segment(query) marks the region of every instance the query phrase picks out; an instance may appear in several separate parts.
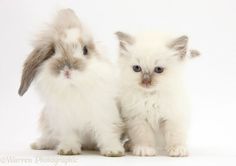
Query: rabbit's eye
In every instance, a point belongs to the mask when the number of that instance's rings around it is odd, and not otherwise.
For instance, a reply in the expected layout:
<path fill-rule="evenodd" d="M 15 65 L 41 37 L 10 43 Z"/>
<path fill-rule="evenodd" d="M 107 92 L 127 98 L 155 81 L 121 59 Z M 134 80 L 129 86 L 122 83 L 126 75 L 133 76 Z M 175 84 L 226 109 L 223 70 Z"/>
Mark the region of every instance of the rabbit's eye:
<path fill-rule="evenodd" d="M 87 55 L 88 54 L 88 50 L 86 46 L 84 46 L 83 49 L 83 55 Z"/>

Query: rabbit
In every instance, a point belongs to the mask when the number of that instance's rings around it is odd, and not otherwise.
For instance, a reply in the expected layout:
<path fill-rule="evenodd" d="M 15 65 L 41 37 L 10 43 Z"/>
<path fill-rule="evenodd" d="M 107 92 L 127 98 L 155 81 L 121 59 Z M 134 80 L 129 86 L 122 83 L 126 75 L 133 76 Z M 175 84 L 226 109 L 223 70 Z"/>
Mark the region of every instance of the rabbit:
<path fill-rule="evenodd" d="M 57 150 L 58 155 L 76 155 L 81 153 L 81 149 L 99 149 L 101 154 L 107 156 L 124 156 L 124 149 L 120 139 L 122 131 L 122 121 L 116 103 L 116 76 L 117 70 L 107 57 L 100 53 L 92 37 L 86 28 L 83 26 L 73 10 L 69 9 L 61 9 L 57 14 L 52 23 L 48 26 L 46 30 L 41 33 L 34 44 L 34 49 L 26 60 L 24 64 L 20 87 L 18 93 L 22 97 L 33 81 L 36 88 L 45 105 L 42 111 L 39 123 L 41 132 L 41 136 L 36 142 L 31 145 L 32 149 L 46 149 Z"/>

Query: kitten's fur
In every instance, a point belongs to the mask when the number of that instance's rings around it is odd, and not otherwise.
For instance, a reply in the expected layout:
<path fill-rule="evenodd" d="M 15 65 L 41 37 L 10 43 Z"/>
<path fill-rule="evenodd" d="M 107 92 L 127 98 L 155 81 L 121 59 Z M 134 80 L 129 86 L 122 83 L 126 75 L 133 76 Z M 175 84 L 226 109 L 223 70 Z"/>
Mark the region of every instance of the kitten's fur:
<path fill-rule="evenodd" d="M 27 90 L 30 84 L 33 80 L 45 104 L 40 120 L 40 127 L 42 134 L 38 141 L 32 144 L 32 149 L 57 149 L 58 154 L 67 155 L 80 154 L 81 148 L 86 149 L 91 149 L 98 148 L 104 156 L 121 156 L 125 153 L 120 140 L 122 122 L 115 102 L 116 92 L 116 70 L 106 57 L 98 52 L 92 38 L 85 28 L 83 28 L 74 12 L 69 9 L 60 11 L 53 22 L 38 38 L 35 44 L 35 48 L 25 62 L 19 94 L 22 96 Z"/>
<path fill-rule="evenodd" d="M 121 70 L 121 88 L 120 99 L 121 113 L 124 119 L 126 125 L 128 137 L 130 138 L 129 144 L 134 155 L 147 156 L 152 156 L 157 154 L 156 148 L 157 144 L 157 137 L 159 137 L 161 132 L 163 133 L 167 152 L 169 156 L 186 156 L 187 154 L 186 142 L 189 114 L 188 98 L 185 92 L 183 82 L 183 72 L 187 56 L 187 48 L 188 38 L 187 36 L 183 36 L 175 38 L 163 34 L 151 32 L 132 36 L 122 32 L 117 32 L 116 34 L 120 41 L 120 53 L 119 62 Z M 134 65 L 139 65 L 143 70 L 139 72 L 134 72 L 132 68 Z M 161 73 L 154 73 L 154 67 L 163 67 L 164 71 Z"/>

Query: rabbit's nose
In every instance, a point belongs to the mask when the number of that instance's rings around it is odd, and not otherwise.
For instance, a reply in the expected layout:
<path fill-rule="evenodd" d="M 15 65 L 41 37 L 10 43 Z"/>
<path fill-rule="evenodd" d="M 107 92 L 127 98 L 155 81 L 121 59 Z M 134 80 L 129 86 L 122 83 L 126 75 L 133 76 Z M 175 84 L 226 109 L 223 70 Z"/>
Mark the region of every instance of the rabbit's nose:
<path fill-rule="evenodd" d="M 64 74 L 64 75 L 68 80 L 71 76 L 71 72 L 69 67 L 67 66 L 65 66 L 63 70 Z"/>

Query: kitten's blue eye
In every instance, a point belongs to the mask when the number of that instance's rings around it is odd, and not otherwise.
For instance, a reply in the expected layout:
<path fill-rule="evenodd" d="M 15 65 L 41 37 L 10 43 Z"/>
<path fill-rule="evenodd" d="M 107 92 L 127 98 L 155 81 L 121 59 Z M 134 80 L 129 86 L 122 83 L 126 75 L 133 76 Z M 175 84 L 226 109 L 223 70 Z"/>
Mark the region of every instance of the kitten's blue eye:
<path fill-rule="evenodd" d="M 134 71 L 137 72 L 141 72 L 142 70 L 142 68 L 138 65 L 134 65 L 133 68 Z"/>
<path fill-rule="evenodd" d="M 87 55 L 88 54 L 88 50 L 86 46 L 84 46 L 83 49 L 83 55 Z"/>
<path fill-rule="evenodd" d="M 158 73 L 162 73 L 164 70 L 164 68 L 162 67 L 155 67 L 154 72 Z"/>

